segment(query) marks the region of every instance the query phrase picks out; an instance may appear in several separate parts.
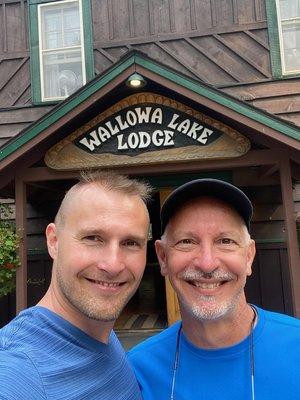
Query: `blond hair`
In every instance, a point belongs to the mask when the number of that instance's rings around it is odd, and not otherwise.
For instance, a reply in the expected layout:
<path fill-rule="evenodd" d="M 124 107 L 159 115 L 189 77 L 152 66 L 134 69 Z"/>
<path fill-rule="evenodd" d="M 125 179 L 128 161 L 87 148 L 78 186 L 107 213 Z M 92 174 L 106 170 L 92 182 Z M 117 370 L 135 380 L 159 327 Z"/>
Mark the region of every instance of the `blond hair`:
<path fill-rule="evenodd" d="M 148 183 L 132 178 L 130 178 L 126 175 L 120 174 L 114 171 L 110 170 L 84 170 L 80 172 L 80 176 L 79 181 L 77 185 L 80 186 L 91 183 L 99 184 L 100 186 L 104 188 L 108 191 L 115 191 L 130 195 L 134 195 L 138 196 L 146 203 L 150 200 L 152 188 Z"/>
<path fill-rule="evenodd" d="M 113 191 L 121 193 L 125 195 L 136 196 L 140 197 L 145 204 L 150 200 L 151 196 L 152 188 L 149 184 L 116 172 L 111 170 L 82 170 L 80 173 L 79 181 L 66 192 L 55 218 L 55 224 L 60 225 L 63 223 L 66 208 L 71 198 L 76 191 L 86 185 L 93 184 L 98 185 L 108 191 Z"/>

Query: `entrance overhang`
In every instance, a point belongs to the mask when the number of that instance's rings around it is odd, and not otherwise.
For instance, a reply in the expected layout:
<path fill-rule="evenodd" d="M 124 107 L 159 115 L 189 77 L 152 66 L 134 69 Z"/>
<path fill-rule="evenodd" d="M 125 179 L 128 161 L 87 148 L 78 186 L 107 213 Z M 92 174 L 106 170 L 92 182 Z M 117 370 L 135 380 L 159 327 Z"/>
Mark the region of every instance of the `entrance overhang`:
<path fill-rule="evenodd" d="M 114 168 L 121 168 L 122 172 L 137 175 L 164 173 L 211 171 L 255 166 L 261 168 L 261 175 L 276 174 L 281 184 L 292 293 L 293 311 L 296 316 L 300 316 L 300 283 L 299 252 L 292 196 L 293 180 L 300 177 L 300 130 L 295 126 L 227 94 L 211 86 L 195 80 L 169 68 L 137 51 L 133 51 L 128 53 L 104 73 L 97 77 L 54 108 L 42 118 L 34 123 L 8 142 L 0 150 L 0 185 L 1 195 L 15 195 L 16 207 L 16 225 L 21 238 L 20 255 L 22 265 L 17 274 L 17 307 L 18 311 L 24 308 L 27 303 L 26 287 L 27 277 L 26 200 L 28 187 L 39 182 L 74 179 L 78 176 L 78 170 L 56 170 L 48 167 L 44 162 L 46 152 L 77 129 L 125 98 L 133 94 L 126 84 L 128 77 L 134 73 L 142 75 L 147 82 L 147 91 L 170 98 L 204 114 L 240 133 L 252 143 L 249 151 L 239 157 L 233 158 L 192 160 L 165 162 L 143 163 L 137 167 L 133 165 L 114 166 Z"/>

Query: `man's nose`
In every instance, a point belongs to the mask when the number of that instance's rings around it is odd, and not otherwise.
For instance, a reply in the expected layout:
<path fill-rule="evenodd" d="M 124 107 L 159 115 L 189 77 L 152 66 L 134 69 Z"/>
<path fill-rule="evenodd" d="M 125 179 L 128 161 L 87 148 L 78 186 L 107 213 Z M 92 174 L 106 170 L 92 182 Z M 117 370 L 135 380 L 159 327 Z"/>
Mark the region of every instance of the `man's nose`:
<path fill-rule="evenodd" d="M 122 251 L 118 243 L 111 243 L 106 246 L 101 250 L 103 250 L 98 263 L 97 267 L 103 271 L 105 271 L 108 275 L 112 277 L 117 275 L 125 269 L 125 263 L 124 258 L 122 254 Z"/>
<path fill-rule="evenodd" d="M 198 248 L 196 250 L 195 256 L 193 260 L 193 266 L 198 269 L 204 272 L 209 273 L 213 271 L 217 268 L 216 262 L 216 258 L 214 252 L 213 246 L 209 244 L 200 244 Z"/>

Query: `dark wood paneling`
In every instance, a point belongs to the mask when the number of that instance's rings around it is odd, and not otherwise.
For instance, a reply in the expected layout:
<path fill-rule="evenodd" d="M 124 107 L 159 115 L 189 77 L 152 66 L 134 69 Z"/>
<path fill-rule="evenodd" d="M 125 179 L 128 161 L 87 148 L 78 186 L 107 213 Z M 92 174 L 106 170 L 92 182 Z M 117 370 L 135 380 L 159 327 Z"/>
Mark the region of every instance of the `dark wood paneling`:
<path fill-rule="evenodd" d="M 294 112 L 296 113 L 280 114 L 280 118 L 290 122 L 298 126 L 300 126 L 300 112 Z"/>
<path fill-rule="evenodd" d="M 10 320 L 14 318 L 16 314 L 16 296 L 15 292 L 12 293 L 4 297 L 0 298 L 0 328 L 7 324 Z"/>
<path fill-rule="evenodd" d="M 52 261 L 48 255 L 44 255 L 42 256 L 31 256 L 29 263 L 28 286 L 28 306 L 32 306 L 36 304 L 43 296 L 46 292 L 49 286 L 51 278 Z"/>
<path fill-rule="evenodd" d="M 9 124 L 21 122 L 26 122 L 30 123 L 40 118 L 53 108 L 45 105 L 41 107 L 14 108 L 8 109 L 0 110 L 0 124 Z"/>
<path fill-rule="evenodd" d="M 289 80 L 278 82 L 265 82 L 271 78 L 270 57 L 264 0 L 141 0 L 91 0 L 93 24 L 95 68 L 96 73 L 100 74 L 114 63 L 131 48 L 137 48 L 157 60 L 189 76 L 220 87 L 224 90 L 265 110 L 300 125 L 299 86 L 300 79 L 289 84 Z M 3 22 L 0 32 L 0 107 L 31 106 L 31 95 L 28 46 L 28 6 L 25 0 L 10 1 L 6 0 L 0 3 L 0 18 Z M 0 144 L 19 133 L 25 122 L 33 122 L 38 116 L 26 120 L 12 114 L 12 121 L 2 122 L 0 113 Z M 278 102 L 274 97 L 278 91 Z"/>
<path fill-rule="evenodd" d="M 277 98 L 272 97 L 268 99 L 257 99 L 250 102 L 256 107 L 267 111 L 274 114 L 279 115 L 282 113 L 289 113 L 300 112 L 300 94 L 295 94 L 293 95 L 285 96 L 275 97 Z"/>
<path fill-rule="evenodd" d="M 7 140 L 12 137 L 18 134 L 22 129 L 26 128 L 29 124 L 30 123 L 16 123 L 12 124 L 0 124 L 0 137 L 5 143 L 5 139 Z"/>
<path fill-rule="evenodd" d="M 30 124 L 34 122 L 50 111 L 52 107 L 46 106 L 48 107 L 39 107 L 13 108 L 0 110 L 0 144 L 3 143 L 3 144 L 10 138 L 16 135 L 20 132 Z"/>
<path fill-rule="evenodd" d="M 8 61 L 3 61 L 0 65 L 0 76 L 2 76 L 2 79 L 0 83 L 1 88 L 0 93 L 0 103 L 1 107 L 7 107 L 12 106 L 17 104 L 19 99 L 23 94 L 30 86 L 30 78 L 29 61 L 29 57 L 25 59 L 10 60 Z"/>
<path fill-rule="evenodd" d="M 274 244 L 269 244 L 271 245 L 257 246 L 257 251 L 252 270 L 252 276 L 247 280 L 246 290 L 247 300 L 264 308 L 273 311 L 282 312 L 288 314 L 292 314 L 291 300 L 290 295 L 290 282 L 288 276 L 288 267 L 287 252 L 285 247 Z"/>
<path fill-rule="evenodd" d="M 27 279 L 28 289 L 27 293 L 28 301 L 28 307 L 36 305 L 46 292 L 49 286 L 51 278 L 52 261 L 48 255 L 44 254 L 45 255 L 33 255 L 29 256 L 28 269 L 28 281 Z M 0 298 L 0 327 L 6 325 L 11 319 L 15 317 L 16 313 L 16 304 L 15 300 L 16 296 L 15 293 L 11 293 L 10 295 Z"/>
<path fill-rule="evenodd" d="M 28 27 L 27 23 L 28 19 L 27 8 L 27 2 L 23 0 L 19 1 L 1 1 L 0 8 L 0 18 L 1 22 L 0 39 L 0 53 L 11 53 L 23 50 L 28 48 Z"/>
<path fill-rule="evenodd" d="M 227 26 L 248 24 L 265 21 L 265 9 L 263 0 L 204 0 L 200 1 L 192 0 L 147 0 L 143 1 L 135 0 L 130 0 L 118 1 L 120 0 L 104 1 L 92 0 L 92 9 L 95 41 L 115 40 L 133 37 L 138 38 L 146 37 L 150 35 L 159 35 L 177 32 L 182 33 L 196 31 L 204 31 L 216 26 L 222 27 Z"/>

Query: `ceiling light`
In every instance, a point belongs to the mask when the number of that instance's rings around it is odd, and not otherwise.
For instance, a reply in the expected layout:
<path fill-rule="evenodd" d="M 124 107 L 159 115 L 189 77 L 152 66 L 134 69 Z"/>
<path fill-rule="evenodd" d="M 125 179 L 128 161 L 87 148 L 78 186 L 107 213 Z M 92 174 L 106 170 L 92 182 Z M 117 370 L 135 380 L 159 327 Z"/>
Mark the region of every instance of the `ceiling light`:
<path fill-rule="evenodd" d="M 128 78 L 126 81 L 127 86 L 129 86 L 135 88 L 140 88 L 146 85 L 146 81 L 145 80 L 140 74 L 136 73 L 135 73 L 128 77 Z"/>

